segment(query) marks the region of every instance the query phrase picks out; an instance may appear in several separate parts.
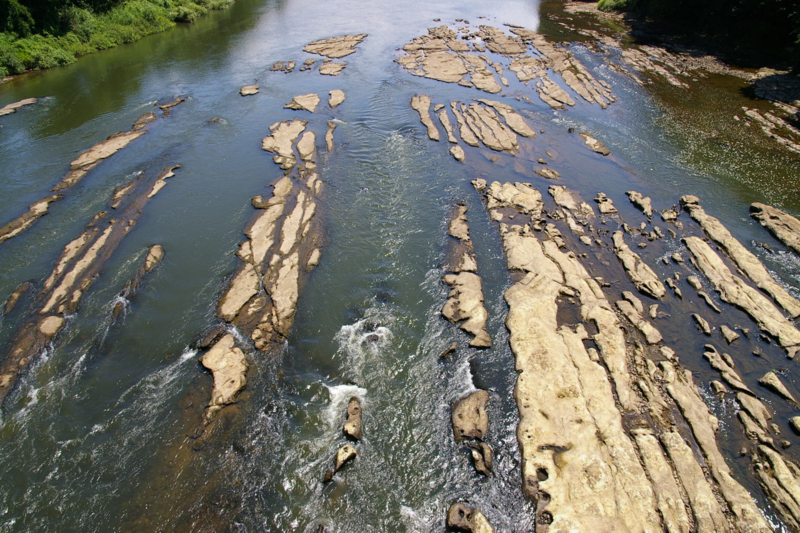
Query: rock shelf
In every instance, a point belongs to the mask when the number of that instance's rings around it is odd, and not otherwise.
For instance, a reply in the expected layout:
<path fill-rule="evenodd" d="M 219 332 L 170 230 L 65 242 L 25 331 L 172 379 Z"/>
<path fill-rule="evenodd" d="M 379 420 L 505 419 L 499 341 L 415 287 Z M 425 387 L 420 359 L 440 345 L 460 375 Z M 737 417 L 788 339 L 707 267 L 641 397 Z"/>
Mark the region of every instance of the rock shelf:
<path fill-rule="evenodd" d="M 292 101 L 285 105 L 283 108 L 295 110 L 304 110 L 314 114 L 320 101 L 320 97 L 314 93 L 295 96 Z"/>
<path fill-rule="evenodd" d="M 322 56 L 333 59 L 338 59 L 347 56 L 356 52 L 356 47 L 369 35 L 365 34 L 358 34 L 354 35 L 347 35 L 322 39 L 307 44 L 303 49 L 306 52 Z"/>
<path fill-rule="evenodd" d="M 800 220 L 774 207 L 759 203 L 753 203 L 750 207 L 750 214 L 755 219 L 774 236 L 796 254 L 800 254 Z"/>
<path fill-rule="evenodd" d="M 553 531 L 658 530 L 770 531 L 769 527 L 746 490 L 732 476 L 715 440 L 716 423 L 694 385 L 692 375 L 678 365 L 674 352 L 656 341 L 651 348 L 630 340 L 600 285 L 565 243 L 557 243 L 547 231 L 541 231 L 543 206 L 541 194 L 528 185 L 491 183 L 479 179 L 472 182 L 483 197 L 492 219 L 498 223 L 513 284 L 504 294 L 510 309 L 506 322 L 519 376 L 514 394 L 521 417 L 517 431 L 523 462 L 523 490 L 536 506 L 536 521 Z M 634 319 L 643 314 L 644 306 L 632 293 L 623 296 Z M 568 322 L 567 317 L 580 317 L 577 324 Z"/>
<path fill-rule="evenodd" d="M 443 25 L 428 30 L 428 34 L 415 38 L 403 47 L 405 55 L 396 60 L 401 66 L 414 75 L 475 88 L 493 94 L 500 93 L 503 86 L 508 86 L 508 80 L 502 76 L 506 67 L 517 75 L 519 82 L 529 84 L 532 80 L 542 101 L 554 108 L 576 105 L 575 100 L 563 89 L 549 77 L 548 71 L 558 74 L 566 85 L 586 102 L 599 104 L 603 108 L 615 100 L 608 85 L 597 81 L 581 63 L 567 50 L 548 41 L 538 33 L 520 28 L 513 28 L 511 37 L 495 27 L 481 25 L 476 32 L 462 26 L 457 32 Z M 485 51 L 484 46 L 490 52 L 499 56 L 497 62 L 479 52 Z M 505 67 L 500 61 L 506 62 Z"/>
<path fill-rule="evenodd" d="M 146 127 L 158 119 L 154 113 L 145 113 L 137 119 L 130 130 L 114 134 L 107 139 L 96 144 L 83 153 L 70 164 L 70 169 L 54 187 L 51 191 L 53 193 L 30 205 L 28 211 L 0 228 L 0 244 L 21 234 L 34 225 L 40 218 L 48 213 L 50 204 L 61 199 L 65 190 L 69 189 L 81 181 L 89 172 L 103 161 L 111 157 L 134 141 L 147 133 Z M 167 111 L 186 99 L 178 99 L 165 105 L 164 117 L 168 116 Z"/>
<path fill-rule="evenodd" d="M 24 107 L 36 104 L 39 101 L 35 98 L 28 98 L 17 102 L 12 103 L 0 108 L 0 116 L 3 116 L 15 113 L 20 109 Z"/>
<path fill-rule="evenodd" d="M 142 173 L 124 188 L 119 197 L 120 202 L 111 217 L 106 210 L 95 216 L 82 234 L 66 245 L 51 274 L 45 281 L 42 289 L 35 301 L 35 312 L 16 333 L 7 349 L 5 358 L 0 365 L 0 402 L 4 401 L 24 370 L 64 326 L 66 317 L 76 311 L 83 296 L 101 272 L 104 265 L 135 225 L 145 206 L 166 184 L 166 180 L 174 176 L 174 171 L 180 167 L 176 165 L 166 168 L 153 179 Z M 143 269 L 149 265 L 147 259 Z"/>
<path fill-rule="evenodd" d="M 748 278 L 758 287 L 769 295 L 785 310 L 793 317 L 800 317 L 800 302 L 793 297 L 775 281 L 758 258 L 731 235 L 718 219 L 705 213 L 696 196 L 686 195 L 679 200 L 682 206 L 689 214 L 703 229 L 708 236 L 718 244 L 725 253 Z"/>
<path fill-rule="evenodd" d="M 491 339 L 486 328 L 488 313 L 485 308 L 481 277 L 476 274 L 478 267 L 469 233 L 466 215 L 467 210 L 466 206 L 461 205 L 456 208 L 448 227 L 448 234 L 454 238 L 448 252 L 450 258 L 446 273 L 442 279 L 450 288 L 447 300 L 442 310 L 442 315 L 448 320 L 459 325 L 459 328 L 473 336 L 469 346 L 480 348 L 487 348 L 491 346 Z"/>
<path fill-rule="evenodd" d="M 750 286 L 729 270 L 717 253 L 712 250 L 710 246 L 698 237 L 685 237 L 683 241 L 692 254 L 699 269 L 711 283 L 719 294 L 722 300 L 743 310 L 754 319 L 762 330 L 776 338 L 780 346 L 786 350 L 788 356 L 792 359 L 800 347 L 800 332 L 780 311 L 772 302 L 757 290 Z"/>

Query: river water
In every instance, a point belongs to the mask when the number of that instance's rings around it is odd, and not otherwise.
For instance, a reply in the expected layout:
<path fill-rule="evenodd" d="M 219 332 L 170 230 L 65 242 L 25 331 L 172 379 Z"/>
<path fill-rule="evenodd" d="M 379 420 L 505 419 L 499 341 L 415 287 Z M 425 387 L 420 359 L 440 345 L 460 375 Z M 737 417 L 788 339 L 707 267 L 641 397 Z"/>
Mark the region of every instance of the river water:
<path fill-rule="evenodd" d="M 115 188 L 139 172 L 156 172 L 169 163 L 183 166 L 148 206 L 52 345 L 36 359 L 8 399 L 0 421 L 0 531 L 315 531 L 320 523 L 330 531 L 444 531 L 444 515 L 451 501 L 466 500 L 480 507 L 499 531 L 533 531 L 533 508 L 522 497 L 513 394 L 515 372 L 504 321 L 503 291 L 511 284 L 498 236 L 469 180 L 531 181 L 542 189 L 549 183 L 533 175 L 521 176 L 511 166 L 495 166 L 474 151 L 465 166 L 452 159 L 441 143 L 430 142 L 408 102 L 414 93 L 433 94 L 440 102 L 485 97 L 476 90 L 411 76 L 395 63 L 401 46 L 440 22 L 452 25 L 457 17 L 500 27 L 506 22 L 544 31 L 553 39 L 562 39 L 595 75 L 609 83 L 620 100 L 604 110 L 590 104 L 555 113 L 520 84 L 508 92 L 527 90 L 534 103 L 510 101 L 542 133 L 535 150 L 555 154 L 563 183 L 592 199 L 597 192 L 607 192 L 625 217 L 640 217 L 623 194 L 633 188 L 651 196 L 656 208 L 673 206 L 682 194 L 696 194 L 748 246 L 753 240 L 772 242 L 778 253 L 768 255 L 753 248 L 795 294 L 800 285 L 800 263 L 748 218 L 746 206 L 757 200 L 800 212 L 799 163 L 754 131 L 743 137 L 732 118 L 742 106 L 758 107 L 742 91 L 743 82 L 719 76 L 703 80 L 702 88 L 682 91 L 658 82 L 643 87 L 608 69 L 601 58 L 548 17 L 561 11 L 558 2 L 238 0 L 231 8 L 130 45 L 86 57 L 71 66 L 29 74 L 0 85 L 0 106 L 28 97 L 44 98 L 40 104 L 0 119 L 0 223 L 20 214 L 26 205 L 42 197 L 84 149 L 118 131 L 125 130 L 157 101 L 188 97 L 167 119 L 159 120 L 149 133 L 95 169 L 25 234 L 0 246 L 0 301 L 26 279 L 42 284 L 63 248 L 104 207 Z M 296 94 L 344 89 L 348 100 L 335 110 L 321 109 L 311 127 L 324 132 L 324 120 L 335 119 L 335 151 L 320 154 L 320 178 L 326 183 L 321 213 L 325 223 L 324 259 L 303 287 L 293 330 L 283 349 L 269 358 L 259 357 L 234 416 L 207 445 L 192 445 L 187 421 L 208 400 L 211 378 L 190 346 L 214 321 L 217 298 L 238 261 L 233 253 L 251 213 L 251 196 L 270 193 L 267 184 L 281 173 L 259 146 L 272 123 L 299 115 L 282 107 Z M 462 348 L 451 361 L 438 361 L 438 354 L 455 339 L 465 348 L 465 336 L 439 316 L 447 291 L 442 282 L 447 217 L 452 205 L 463 200 L 468 207 L 495 347 L 485 351 Z M 477 479 L 465 449 L 452 441 L 449 405 L 476 387 L 490 389 L 490 439 L 497 455 L 494 478 Z M 268 70 L 275 61 L 305 58 L 300 49 L 312 40 L 346 33 L 369 33 L 340 77 L 320 76 L 316 71 L 285 74 Z M 340 426 L 348 398 L 361 397 L 366 425 L 359 458 L 327 486 L 320 482 L 337 447 L 344 443 Z M 126 305 L 124 318 L 112 323 L 110 315 L 118 293 L 142 262 L 146 247 L 160 243 L 167 252 L 164 262 Z M 741 481 L 761 500 L 759 488 L 751 481 L 747 461 L 735 456 L 739 439 L 732 411 L 722 404 L 711 406 L 723 421 L 722 446 Z M 703 339 L 687 331 L 681 359 L 704 388 L 715 377 L 700 356 Z M 773 345 L 759 362 L 743 365 L 748 378 L 758 379 L 765 367 L 787 367 L 784 377 L 791 385 L 800 375 Z M 32 308 L 28 298 L 11 315 L 0 317 L 0 343 L 6 344 Z M 614 155 L 600 160 L 568 128 L 589 131 L 608 145 Z M 241 98 L 241 85 L 260 84 L 258 96 Z"/>

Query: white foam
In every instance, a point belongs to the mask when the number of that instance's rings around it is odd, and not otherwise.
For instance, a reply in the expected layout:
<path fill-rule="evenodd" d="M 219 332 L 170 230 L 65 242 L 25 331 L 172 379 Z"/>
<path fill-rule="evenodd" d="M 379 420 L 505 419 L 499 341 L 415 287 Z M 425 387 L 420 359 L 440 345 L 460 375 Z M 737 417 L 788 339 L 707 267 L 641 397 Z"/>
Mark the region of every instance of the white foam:
<path fill-rule="evenodd" d="M 330 398 L 330 404 L 324 414 L 324 420 L 328 429 L 337 428 L 343 419 L 343 413 L 345 412 L 347 404 L 352 397 L 357 397 L 364 407 L 367 390 L 355 385 L 341 385 L 331 386 L 325 385 L 328 390 Z"/>

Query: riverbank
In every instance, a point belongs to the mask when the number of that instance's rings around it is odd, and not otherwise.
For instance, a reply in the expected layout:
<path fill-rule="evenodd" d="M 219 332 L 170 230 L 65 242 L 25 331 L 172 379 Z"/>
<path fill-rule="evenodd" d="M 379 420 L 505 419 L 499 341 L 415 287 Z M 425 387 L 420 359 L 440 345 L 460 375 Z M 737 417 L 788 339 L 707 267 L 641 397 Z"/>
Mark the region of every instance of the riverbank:
<path fill-rule="evenodd" d="M 79 57 L 95 52 L 134 42 L 146 36 L 167 30 L 182 22 L 192 22 L 209 11 L 223 9 L 232 4 L 234 0 L 168 0 L 161 2 L 150 0 L 128 0 L 103 13 L 95 13 L 91 10 L 74 7 L 66 9 L 62 15 L 61 25 L 69 29 L 62 34 L 38 33 L 23 37 L 11 32 L 0 32 L 0 78 L 37 69 L 45 69 L 72 63 Z"/>

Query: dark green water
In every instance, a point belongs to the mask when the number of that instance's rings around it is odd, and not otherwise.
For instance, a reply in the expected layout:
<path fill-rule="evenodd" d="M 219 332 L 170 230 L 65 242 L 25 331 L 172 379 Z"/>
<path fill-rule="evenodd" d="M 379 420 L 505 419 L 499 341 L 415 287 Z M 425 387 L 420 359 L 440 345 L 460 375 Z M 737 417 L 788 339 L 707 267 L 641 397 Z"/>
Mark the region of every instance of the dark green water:
<path fill-rule="evenodd" d="M 498 531 L 532 531 L 532 511 L 521 495 L 513 390 L 515 371 L 503 323 L 506 307 L 501 294 L 510 283 L 497 233 L 468 182 L 474 177 L 530 182 L 544 191 L 549 183 L 530 172 L 517 173 L 509 157 L 492 165 L 475 149 L 468 149 L 468 165 L 454 162 L 443 143 L 430 143 L 408 103 L 413 93 L 431 94 L 438 103 L 486 96 L 474 90 L 410 76 L 394 63 L 399 47 L 431 26 L 461 18 L 499 26 L 507 22 L 535 28 L 540 16 L 537 2 L 509 2 L 495 7 L 482 2 L 237 1 L 230 9 L 131 45 L 89 56 L 68 67 L 24 76 L 0 85 L 0 106 L 31 96 L 45 98 L 41 104 L 0 119 L 0 222 L 6 222 L 47 192 L 81 151 L 129 125 L 157 101 L 186 95 L 189 99 L 133 144 L 95 169 L 27 233 L 0 246 L 0 301 L 22 281 L 46 278 L 61 250 L 106 203 L 116 187 L 138 171 L 155 172 L 169 163 L 183 165 L 109 262 L 51 348 L 39 356 L 7 402 L 0 428 L 0 531 L 103 531 L 199 529 L 204 515 L 222 516 L 230 531 L 314 531 L 320 522 L 337 531 L 442 531 L 447 505 L 462 497 L 481 507 Z M 577 44 L 572 49 L 597 76 L 609 82 L 620 99 L 607 110 L 583 104 L 564 112 L 551 112 L 528 88 L 513 82 L 506 94 L 528 94 L 537 104 L 510 100 L 542 134 L 528 148 L 537 154 L 552 151 L 563 183 L 589 199 L 603 190 L 633 224 L 643 220 L 623 195 L 632 188 L 651 196 L 657 208 L 672 206 L 682 194 L 693 193 L 746 244 L 771 238 L 746 215 L 750 201 L 767 201 L 800 212 L 796 181 L 800 164 L 752 134 L 743 140 L 731 129 L 729 112 L 750 103 L 731 82 L 709 80 L 704 91 L 677 93 L 658 84 L 643 88 L 604 67 L 602 59 Z M 259 146 L 271 123 L 299 115 L 281 107 L 296 94 L 344 89 L 348 100 L 335 110 L 321 109 L 309 122 L 320 140 L 327 120 L 336 118 L 335 151 L 319 154 L 327 248 L 302 293 L 292 336 L 274 359 L 259 359 L 228 438 L 193 455 L 190 467 L 170 456 L 184 439 L 187 398 L 206 402 L 212 382 L 189 345 L 214 321 L 216 301 L 237 261 L 233 254 L 252 211 L 250 197 L 270 192 L 267 184 L 281 173 Z M 466 340 L 438 315 L 447 294 L 441 281 L 449 206 L 466 200 L 484 286 L 494 348 L 483 352 L 463 349 L 451 362 L 437 361 L 437 355 L 454 340 Z M 449 404 L 477 386 L 492 389 L 490 441 L 498 453 L 494 478 L 478 480 L 464 450 L 451 441 Z M 370 34 L 340 77 L 267 72 L 275 60 L 303 60 L 302 45 L 317 38 L 361 32 Z M 330 486 L 319 482 L 341 438 L 340 425 L 347 399 L 356 393 L 364 402 L 366 436 L 359 459 Z M 147 246 L 163 244 L 167 258 L 129 304 L 123 321 L 108 324 L 117 293 L 137 269 Z M 722 442 L 743 481 L 758 495 L 742 459 L 734 459 L 738 428 L 730 406 L 714 405 L 723 422 Z M 686 331 L 681 357 L 703 387 L 714 377 L 700 356 L 704 339 Z M 753 383 L 769 367 L 787 367 L 786 380 L 792 387 L 800 373 L 771 345 L 763 358 L 742 363 Z M 762 257 L 791 288 L 800 285 L 800 263 L 791 254 Z M 12 315 L 0 318 L 0 340 L 5 344 L 30 310 L 29 298 Z M 615 155 L 600 159 L 568 127 L 592 131 Z M 238 89 L 254 82 L 262 87 L 258 96 L 241 98 Z M 674 322 L 678 336 L 689 321 Z M 710 139 L 708 127 L 723 131 Z"/>

